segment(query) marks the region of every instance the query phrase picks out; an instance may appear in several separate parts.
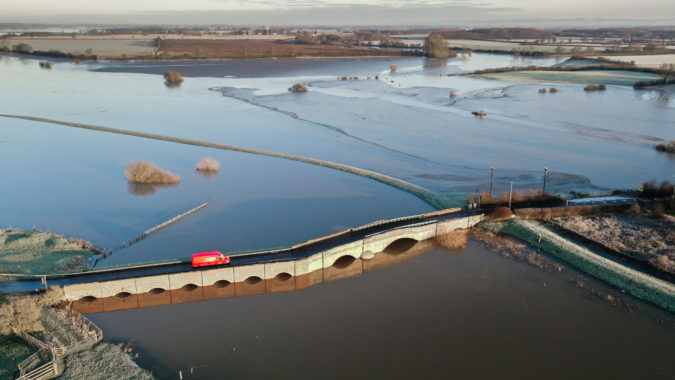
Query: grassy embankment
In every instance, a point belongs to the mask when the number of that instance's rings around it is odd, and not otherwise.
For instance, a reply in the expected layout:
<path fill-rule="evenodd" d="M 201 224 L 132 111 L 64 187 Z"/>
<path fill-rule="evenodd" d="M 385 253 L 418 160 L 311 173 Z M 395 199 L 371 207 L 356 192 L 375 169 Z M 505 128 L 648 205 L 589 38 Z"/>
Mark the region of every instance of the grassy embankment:
<path fill-rule="evenodd" d="M 557 66 L 535 66 L 507 67 L 479 70 L 466 74 L 456 74 L 464 76 L 472 76 L 505 81 L 534 82 L 549 82 L 582 84 L 590 81 L 601 82 L 605 84 L 626 85 L 635 85 L 636 83 L 658 81 L 662 72 L 655 68 L 638 67 L 630 63 L 616 62 L 601 60 L 600 64 Z"/>
<path fill-rule="evenodd" d="M 55 234 L 39 231 L 21 231 L 10 229 L 1 229 L 0 234 L 0 273 L 23 274 L 39 274 L 62 273 L 80 272 L 88 269 L 87 260 L 95 254 L 95 248 L 88 242 L 63 237 Z"/>

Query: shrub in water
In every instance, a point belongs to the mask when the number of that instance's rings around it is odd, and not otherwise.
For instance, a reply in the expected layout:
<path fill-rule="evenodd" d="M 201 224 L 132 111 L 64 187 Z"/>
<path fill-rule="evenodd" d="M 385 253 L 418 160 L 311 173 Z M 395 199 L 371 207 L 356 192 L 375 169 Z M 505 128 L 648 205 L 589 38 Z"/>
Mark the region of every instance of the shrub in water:
<path fill-rule="evenodd" d="M 297 93 L 303 93 L 308 91 L 306 86 L 300 83 L 297 83 L 288 89 L 290 92 Z"/>
<path fill-rule="evenodd" d="M 220 165 L 218 161 L 214 159 L 209 157 L 205 157 L 200 160 L 195 166 L 196 170 L 201 171 L 209 171 L 214 172 L 219 170 Z"/>
<path fill-rule="evenodd" d="M 125 169 L 126 179 L 132 182 L 145 183 L 165 184 L 170 183 L 176 183 L 180 181 L 180 177 L 168 171 L 163 170 L 151 163 L 141 160 L 136 160 L 127 165 Z"/>

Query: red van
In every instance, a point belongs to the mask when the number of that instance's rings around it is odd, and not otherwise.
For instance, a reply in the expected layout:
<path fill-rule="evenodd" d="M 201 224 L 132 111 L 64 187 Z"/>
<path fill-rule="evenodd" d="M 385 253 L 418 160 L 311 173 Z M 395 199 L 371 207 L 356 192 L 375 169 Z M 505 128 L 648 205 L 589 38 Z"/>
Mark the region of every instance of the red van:
<path fill-rule="evenodd" d="M 207 252 L 197 253 L 192 255 L 192 264 L 193 268 L 208 266 L 221 265 L 230 263 L 230 258 L 217 251 Z"/>

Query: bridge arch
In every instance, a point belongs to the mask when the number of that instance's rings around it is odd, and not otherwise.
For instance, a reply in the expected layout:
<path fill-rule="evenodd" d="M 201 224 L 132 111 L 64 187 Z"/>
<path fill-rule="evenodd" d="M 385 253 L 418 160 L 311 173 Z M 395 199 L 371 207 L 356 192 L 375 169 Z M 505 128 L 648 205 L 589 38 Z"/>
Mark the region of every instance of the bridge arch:
<path fill-rule="evenodd" d="M 158 295 L 162 294 L 167 290 L 158 286 L 147 291 L 148 294 L 154 295 Z"/>
<path fill-rule="evenodd" d="M 86 303 L 90 303 L 95 302 L 98 298 L 94 296 L 88 295 L 83 297 L 82 296 L 79 300 L 78 298 L 78 302 Z"/>
<path fill-rule="evenodd" d="M 225 288 L 230 285 L 231 285 L 231 282 L 223 279 L 224 280 L 220 280 L 216 281 L 212 284 L 213 287 L 218 288 Z"/>
<path fill-rule="evenodd" d="M 290 280 L 293 276 L 289 273 L 285 272 L 281 272 L 274 277 L 275 280 L 279 282 L 285 282 Z"/>
<path fill-rule="evenodd" d="M 394 255 L 403 253 L 409 250 L 417 244 L 418 240 L 411 238 L 403 237 L 405 238 L 400 238 L 392 241 L 384 248 L 383 252 L 388 254 L 392 254 Z"/>
<path fill-rule="evenodd" d="M 184 285 L 180 288 L 182 291 L 191 292 L 195 290 L 199 287 L 198 285 L 191 283 L 189 283 Z"/>
<path fill-rule="evenodd" d="M 120 292 L 115 294 L 113 297 L 119 299 L 125 299 L 133 295 L 132 294 L 132 293 L 126 291 L 122 291 Z"/>
<path fill-rule="evenodd" d="M 245 284 L 250 285 L 255 285 L 261 282 L 262 280 L 262 278 L 257 276 L 248 276 L 244 281 Z"/>
<path fill-rule="evenodd" d="M 356 261 L 356 257 L 355 257 L 351 255 L 344 255 L 340 257 L 333 263 L 333 267 L 340 269 L 342 269 L 346 268 L 350 266 Z"/>

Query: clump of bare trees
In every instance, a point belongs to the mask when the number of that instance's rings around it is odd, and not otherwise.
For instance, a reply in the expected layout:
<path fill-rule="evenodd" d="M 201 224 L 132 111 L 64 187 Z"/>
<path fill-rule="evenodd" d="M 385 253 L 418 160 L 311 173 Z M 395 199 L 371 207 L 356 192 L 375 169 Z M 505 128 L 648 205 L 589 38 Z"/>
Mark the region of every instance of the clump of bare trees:
<path fill-rule="evenodd" d="M 204 157 L 195 165 L 195 169 L 198 171 L 209 172 L 214 172 L 218 171 L 220 167 L 220 163 L 216 160 L 212 158 L 208 157 Z"/>
<path fill-rule="evenodd" d="M 141 160 L 136 160 L 127 165 L 125 169 L 125 174 L 128 181 L 140 183 L 159 184 L 163 184 L 176 183 L 180 181 L 180 177 L 169 171 L 163 170 L 156 166 L 155 164 Z"/>
<path fill-rule="evenodd" d="M 431 34 L 425 38 L 423 49 L 423 53 L 428 57 L 433 58 L 445 58 L 457 56 L 455 52 L 449 49 L 448 45 L 444 38 L 439 34 Z"/>
<path fill-rule="evenodd" d="M 650 180 L 642 184 L 642 195 L 649 197 L 664 197 L 672 195 L 675 187 L 675 184 L 668 182 L 670 181 L 665 180 L 659 183 L 654 179 Z"/>
<path fill-rule="evenodd" d="M 303 93 L 308 91 L 307 87 L 301 83 L 296 83 L 288 89 L 290 92 L 297 93 Z"/>
<path fill-rule="evenodd" d="M 675 154 L 675 140 L 671 140 L 670 142 L 663 142 L 656 145 L 655 146 L 655 150 L 667 153 Z"/>
<path fill-rule="evenodd" d="M 584 91 L 602 91 L 606 90 L 606 85 L 603 84 L 595 85 L 590 84 L 584 87 Z"/>

